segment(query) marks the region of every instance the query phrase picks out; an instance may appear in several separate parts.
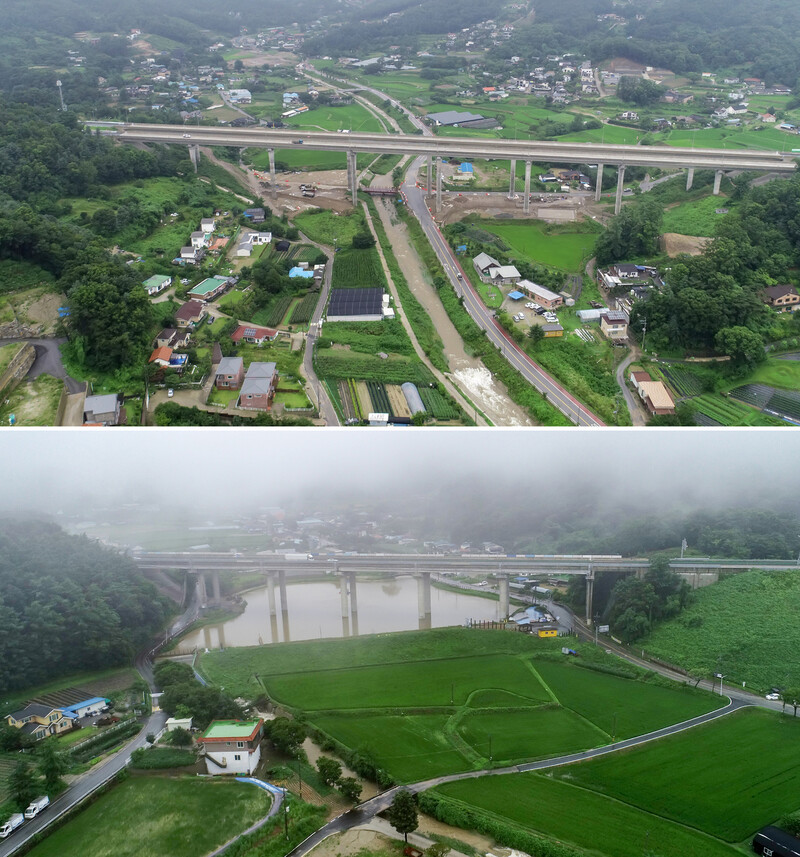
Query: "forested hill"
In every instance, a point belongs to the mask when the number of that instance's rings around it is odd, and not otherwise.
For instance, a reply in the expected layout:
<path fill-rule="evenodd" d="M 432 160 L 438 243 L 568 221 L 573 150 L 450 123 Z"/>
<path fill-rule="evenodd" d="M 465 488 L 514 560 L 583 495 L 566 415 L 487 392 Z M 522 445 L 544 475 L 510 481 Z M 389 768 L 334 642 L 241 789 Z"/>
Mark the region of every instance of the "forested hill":
<path fill-rule="evenodd" d="M 131 662 L 137 650 L 165 623 L 171 605 L 140 574 L 131 560 L 84 537 L 70 536 L 53 524 L 42 520 L 0 519 L 0 693 L 37 684 L 73 672 L 121 665 Z"/>

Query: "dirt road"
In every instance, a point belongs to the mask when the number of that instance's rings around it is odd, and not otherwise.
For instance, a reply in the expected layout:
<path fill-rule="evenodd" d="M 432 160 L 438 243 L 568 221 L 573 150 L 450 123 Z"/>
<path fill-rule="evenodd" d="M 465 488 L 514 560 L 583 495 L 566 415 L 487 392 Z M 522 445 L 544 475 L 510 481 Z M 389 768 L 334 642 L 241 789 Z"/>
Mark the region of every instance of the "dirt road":
<path fill-rule="evenodd" d="M 379 198 L 376 206 L 395 255 L 413 293 L 430 317 L 444 345 L 444 352 L 451 369 L 452 380 L 496 426 L 530 426 L 534 424 L 525 413 L 511 401 L 504 386 L 496 381 L 480 360 L 466 352 L 463 341 L 444 309 L 431 283 L 430 275 L 411 243 L 405 226 L 396 220 L 390 203 Z"/>

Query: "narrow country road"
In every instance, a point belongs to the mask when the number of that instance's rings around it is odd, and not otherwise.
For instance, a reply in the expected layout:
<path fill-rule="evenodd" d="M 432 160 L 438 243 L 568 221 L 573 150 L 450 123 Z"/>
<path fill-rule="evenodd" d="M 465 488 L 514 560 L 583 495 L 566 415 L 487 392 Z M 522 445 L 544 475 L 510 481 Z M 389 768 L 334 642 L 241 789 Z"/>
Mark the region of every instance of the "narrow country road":
<path fill-rule="evenodd" d="M 631 418 L 633 426 L 645 426 L 647 421 L 641 408 L 626 383 L 626 372 L 629 366 L 638 359 L 640 355 L 639 350 L 632 346 L 627 356 L 621 361 L 616 370 L 616 381 L 621 391 Z"/>

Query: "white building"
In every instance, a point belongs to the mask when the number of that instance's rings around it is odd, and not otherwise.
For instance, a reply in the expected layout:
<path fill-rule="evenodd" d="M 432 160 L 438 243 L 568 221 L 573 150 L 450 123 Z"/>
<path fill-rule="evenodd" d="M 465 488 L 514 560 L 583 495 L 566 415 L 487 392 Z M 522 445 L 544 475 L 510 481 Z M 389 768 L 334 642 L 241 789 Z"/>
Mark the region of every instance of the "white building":
<path fill-rule="evenodd" d="M 253 775 L 261 759 L 261 744 L 263 719 L 256 720 L 214 720 L 197 740 L 202 749 L 202 757 L 206 761 L 207 770 L 210 775 L 228 774 L 238 774 Z"/>

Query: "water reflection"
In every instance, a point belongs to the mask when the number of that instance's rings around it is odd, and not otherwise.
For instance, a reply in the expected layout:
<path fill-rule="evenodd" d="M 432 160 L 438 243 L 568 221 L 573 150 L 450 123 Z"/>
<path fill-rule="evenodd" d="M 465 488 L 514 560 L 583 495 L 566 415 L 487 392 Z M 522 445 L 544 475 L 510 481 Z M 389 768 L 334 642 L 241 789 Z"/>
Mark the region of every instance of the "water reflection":
<path fill-rule="evenodd" d="M 354 575 L 348 574 L 318 582 L 289 585 L 272 579 L 264 586 L 246 593 L 247 607 L 242 614 L 224 624 L 206 627 L 187 637 L 183 645 L 189 647 L 243 646 L 317 638 L 342 637 L 405 630 L 426 629 L 463 624 L 467 619 L 493 620 L 498 618 L 498 602 L 464 593 L 433 588 L 428 592 L 421 588 L 422 582 L 409 575 L 390 580 L 356 580 Z M 278 599 L 282 607 L 278 618 Z"/>

